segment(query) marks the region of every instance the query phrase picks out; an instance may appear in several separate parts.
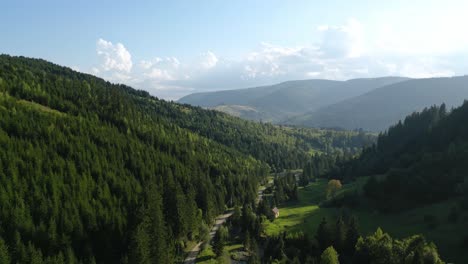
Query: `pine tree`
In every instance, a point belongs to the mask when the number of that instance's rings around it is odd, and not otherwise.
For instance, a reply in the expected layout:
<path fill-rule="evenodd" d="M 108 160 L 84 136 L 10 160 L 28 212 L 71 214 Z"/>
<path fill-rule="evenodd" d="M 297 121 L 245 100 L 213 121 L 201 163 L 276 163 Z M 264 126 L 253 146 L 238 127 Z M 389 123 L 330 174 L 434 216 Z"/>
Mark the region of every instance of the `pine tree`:
<path fill-rule="evenodd" d="M 348 226 L 346 235 L 345 248 L 345 252 L 348 256 L 352 256 L 354 253 L 356 244 L 360 236 L 356 216 L 355 218 L 354 216 L 350 218 L 348 222 Z"/>
<path fill-rule="evenodd" d="M 222 226 L 221 226 L 217 232 L 216 232 L 213 243 L 213 249 L 217 257 L 222 256 L 223 252 L 224 252 L 224 248 L 228 235 L 228 231 L 226 227 Z"/>
<path fill-rule="evenodd" d="M 7 245 L 6 244 L 2 238 L 0 236 L 0 264 L 10 264 L 11 262 L 10 256 Z"/>
<path fill-rule="evenodd" d="M 251 241 L 250 232 L 247 230 L 245 233 L 243 245 L 244 245 L 244 249 L 247 251 L 250 251 L 251 249 L 251 244 L 252 246 Z"/>
<path fill-rule="evenodd" d="M 241 208 L 237 205 L 234 207 L 234 211 L 232 217 L 231 216 L 232 222 L 233 224 L 238 226 L 239 225 L 241 224 L 241 220 L 242 214 Z"/>
<path fill-rule="evenodd" d="M 339 217 L 335 225 L 334 240 L 334 249 L 335 247 L 337 251 L 341 253 L 345 246 L 346 238 L 346 234 L 347 232 L 345 224 L 342 217 Z"/>
<path fill-rule="evenodd" d="M 157 187 L 154 183 L 151 183 L 148 188 L 147 195 L 147 206 L 143 211 L 143 219 L 141 223 L 137 228 L 137 231 L 134 238 L 135 244 L 133 251 L 134 262 L 147 264 L 154 263 L 173 263 L 173 254 L 171 242 L 168 232 L 168 230 L 163 217 L 162 208 L 162 198 Z"/>
<path fill-rule="evenodd" d="M 306 177 L 305 173 L 303 173 L 300 175 L 299 182 L 298 184 L 303 187 L 307 186 L 309 182 L 309 180 L 307 176 Z"/>
<path fill-rule="evenodd" d="M 322 254 L 321 256 L 320 263 L 321 264 L 339 264 L 338 254 L 335 249 L 331 246 L 327 248 L 326 248 Z"/>
<path fill-rule="evenodd" d="M 321 223 L 320 223 L 315 236 L 318 243 L 320 249 L 323 250 L 332 245 L 333 238 L 333 234 L 326 220 L 326 218 L 322 218 L 322 219 Z"/>

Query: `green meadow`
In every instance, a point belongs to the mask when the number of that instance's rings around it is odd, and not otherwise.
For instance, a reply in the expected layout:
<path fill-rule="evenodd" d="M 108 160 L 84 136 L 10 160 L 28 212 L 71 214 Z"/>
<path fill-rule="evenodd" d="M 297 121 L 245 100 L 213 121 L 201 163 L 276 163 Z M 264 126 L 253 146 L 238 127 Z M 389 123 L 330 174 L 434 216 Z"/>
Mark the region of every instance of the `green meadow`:
<path fill-rule="evenodd" d="M 213 264 L 218 263 L 216 256 L 211 245 L 207 245 L 205 249 L 201 251 L 199 255 L 197 256 L 196 263 L 207 264 Z M 224 263 L 230 263 L 231 261 L 231 255 L 238 251 L 243 249 L 243 246 L 239 241 L 235 240 L 230 242 L 226 245 L 224 249 L 224 253 L 222 257 L 223 260 L 224 258 Z"/>
<path fill-rule="evenodd" d="M 350 213 L 358 218 L 361 233 L 365 235 L 372 233 L 379 227 L 396 239 L 406 237 L 411 234 L 423 234 L 428 240 L 436 243 L 444 260 L 455 263 L 468 263 L 468 253 L 461 246 L 461 240 L 468 235 L 468 215 L 461 215 L 456 223 L 452 223 L 448 221 L 448 217 L 450 210 L 457 202 L 453 200 L 448 201 L 393 214 L 385 214 L 359 207 L 350 211 Z M 336 208 L 322 208 L 318 205 L 325 200 L 325 192 L 327 184 L 327 180 L 320 180 L 299 189 L 299 200 L 295 202 L 290 202 L 279 207 L 280 211 L 280 216 L 272 222 L 265 222 L 265 233 L 269 236 L 278 234 L 284 231 L 289 233 L 302 232 L 306 233 L 309 237 L 313 237 L 322 218 L 325 217 L 330 221 L 335 221 L 337 216 L 342 213 L 342 209 Z M 365 176 L 353 183 L 344 185 L 342 189 L 338 194 L 339 195 L 349 191 L 361 190 L 363 185 L 367 179 Z M 424 215 L 432 215 L 436 220 L 437 225 L 430 227 L 424 220 Z"/>

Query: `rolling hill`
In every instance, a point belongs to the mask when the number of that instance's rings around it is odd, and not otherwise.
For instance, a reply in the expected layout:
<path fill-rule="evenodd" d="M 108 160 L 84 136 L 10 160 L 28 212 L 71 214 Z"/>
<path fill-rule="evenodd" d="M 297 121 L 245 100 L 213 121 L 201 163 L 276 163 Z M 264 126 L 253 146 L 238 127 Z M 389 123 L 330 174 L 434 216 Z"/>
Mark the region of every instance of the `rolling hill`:
<path fill-rule="evenodd" d="M 449 109 L 453 107 L 461 105 L 465 99 L 468 99 L 468 76 L 460 76 L 462 77 L 440 78 L 413 79 L 402 82 L 391 84 L 368 92 L 362 95 L 339 102 L 335 104 L 329 105 L 301 116 L 294 117 L 284 122 L 286 124 L 311 127 L 340 127 L 346 129 L 357 129 L 361 128 L 370 131 L 382 131 L 386 129 L 391 125 L 397 122 L 413 112 L 422 110 L 426 107 L 433 105 L 438 105 L 445 103 Z"/>
<path fill-rule="evenodd" d="M 281 170 L 301 167 L 312 152 L 326 152 L 331 149 L 358 150 L 365 144 L 373 141 L 374 137 L 363 133 L 282 127 L 243 120 L 223 113 L 161 100 L 144 91 L 140 91 L 124 85 L 116 84 L 39 59 L 0 55 L 0 263 L 176 263 L 184 258 L 184 247 L 192 241 L 200 240 L 209 223 L 228 206 L 254 202 L 259 184 L 271 170 Z"/>
<path fill-rule="evenodd" d="M 356 79 L 345 81 L 319 80 L 318 79 L 308 80 L 290 81 L 274 85 L 243 89 L 191 94 L 180 99 L 178 102 L 214 109 L 238 116 L 245 119 L 260 121 L 264 121 L 276 123 L 293 116 L 300 115 L 320 108 L 367 92 L 382 86 L 407 80 L 407 78 L 395 77 L 382 77 L 384 78 L 364 79 Z"/>

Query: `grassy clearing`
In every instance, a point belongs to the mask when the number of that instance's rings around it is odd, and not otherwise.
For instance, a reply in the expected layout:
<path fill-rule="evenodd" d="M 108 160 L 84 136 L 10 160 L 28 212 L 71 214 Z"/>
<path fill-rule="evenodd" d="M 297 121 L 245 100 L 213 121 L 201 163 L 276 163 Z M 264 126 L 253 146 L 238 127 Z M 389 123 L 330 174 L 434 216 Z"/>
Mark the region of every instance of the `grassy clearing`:
<path fill-rule="evenodd" d="M 9 100 L 16 102 L 16 103 L 25 107 L 29 109 L 31 109 L 46 113 L 59 115 L 62 116 L 66 114 L 64 113 L 59 111 L 40 104 L 34 102 L 15 98 L 6 93 L 0 92 L 0 100 L 4 101 Z M 7 110 L 4 106 L 0 105 L 0 109 L 5 110 Z"/>
<path fill-rule="evenodd" d="M 276 235 L 286 230 L 291 233 L 298 232 L 303 232 L 313 236 L 318 225 L 323 217 L 337 216 L 341 212 L 334 208 L 320 208 L 319 205 L 325 198 L 325 192 L 327 184 L 327 180 L 318 180 L 318 181 L 310 184 L 306 187 L 299 189 L 299 200 L 296 202 L 290 202 L 279 207 L 280 211 L 280 217 L 273 222 L 267 222 L 264 227 L 267 235 Z M 353 190 L 365 183 L 365 179 L 364 178 L 351 184 L 344 185 L 342 190 L 339 191 L 337 195 L 340 195 L 348 191 Z"/>
<path fill-rule="evenodd" d="M 457 202 L 452 200 L 406 211 L 401 213 L 389 214 L 383 214 L 361 208 L 354 209 L 351 213 L 358 217 L 361 231 L 364 234 L 374 233 L 378 226 L 395 238 L 402 238 L 414 234 L 424 234 L 427 239 L 435 242 L 438 247 L 443 258 L 450 262 L 459 263 L 465 263 L 468 259 L 468 252 L 460 247 L 460 243 L 461 239 L 468 235 L 468 215 L 462 215 L 456 223 L 451 223 L 447 220 L 451 207 Z M 307 233 L 309 237 L 313 237 L 322 218 L 326 217 L 331 220 L 340 215 L 341 210 L 336 208 L 320 208 L 319 203 L 325 199 L 326 180 L 320 180 L 307 186 L 307 187 L 299 189 L 299 201 L 286 204 L 280 207 L 280 217 L 273 222 L 267 222 L 265 225 L 265 231 L 267 235 L 274 235 L 286 230 L 290 233 L 299 232 Z M 362 178 L 355 182 L 355 183 L 344 185 L 340 193 L 360 189 L 367 179 Z M 424 221 L 424 215 L 432 215 L 436 217 L 438 223 L 435 228 L 430 228 Z"/>
<path fill-rule="evenodd" d="M 210 245 L 200 252 L 201 253 L 197 256 L 196 263 L 207 264 L 216 264 L 220 262 L 213 251 L 212 246 Z M 231 259 L 231 254 L 242 249 L 243 249 L 243 245 L 239 243 L 233 242 L 228 244 L 227 244 L 224 249 L 224 253 L 222 257 L 222 258 L 224 262 L 222 263 L 230 263 Z"/>
<path fill-rule="evenodd" d="M 196 262 L 197 263 L 209 264 L 213 264 L 217 263 L 215 254 L 213 251 L 211 246 L 209 246 L 207 247 L 201 251 L 197 257 Z"/>
<path fill-rule="evenodd" d="M 22 100 L 18 100 L 17 102 L 22 105 L 30 108 L 31 109 L 37 110 L 40 111 L 47 113 L 59 115 L 65 115 L 65 113 L 59 111 L 48 107 L 31 101 Z"/>

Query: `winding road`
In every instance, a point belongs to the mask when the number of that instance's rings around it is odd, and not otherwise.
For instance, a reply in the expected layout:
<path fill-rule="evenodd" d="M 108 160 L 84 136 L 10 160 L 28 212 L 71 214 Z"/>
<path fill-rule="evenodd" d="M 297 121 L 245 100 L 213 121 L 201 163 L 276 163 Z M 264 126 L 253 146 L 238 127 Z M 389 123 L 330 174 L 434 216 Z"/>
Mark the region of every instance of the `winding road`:
<path fill-rule="evenodd" d="M 210 238 L 213 239 L 216 233 L 219 229 L 233 213 L 233 211 L 230 211 L 226 213 L 218 216 L 215 221 L 210 231 Z M 201 247 L 204 242 L 202 242 L 204 241 L 197 243 L 188 254 L 186 258 L 183 263 L 186 264 L 195 264 L 196 262 L 197 257 L 201 250 Z M 263 192 L 265 189 L 265 187 L 261 187 L 258 192 L 258 196 L 256 201 L 257 205 L 261 200 L 263 197 Z"/>
<path fill-rule="evenodd" d="M 211 229 L 210 234 L 211 239 L 213 239 L 216 233 L 223 224 L 225 223 L 228 218 L 232 216 L 233 212 L 234 211 L 231 211 L 225 214 L 221 215 L 220 215 L 216 218 L 215 222 Z M 204 242 L 199 242 L 188 254 L 185 260 L 184 261 L 185 264 L 194 264 L 198 255 L 201 250 L 201 247 Z"/>

